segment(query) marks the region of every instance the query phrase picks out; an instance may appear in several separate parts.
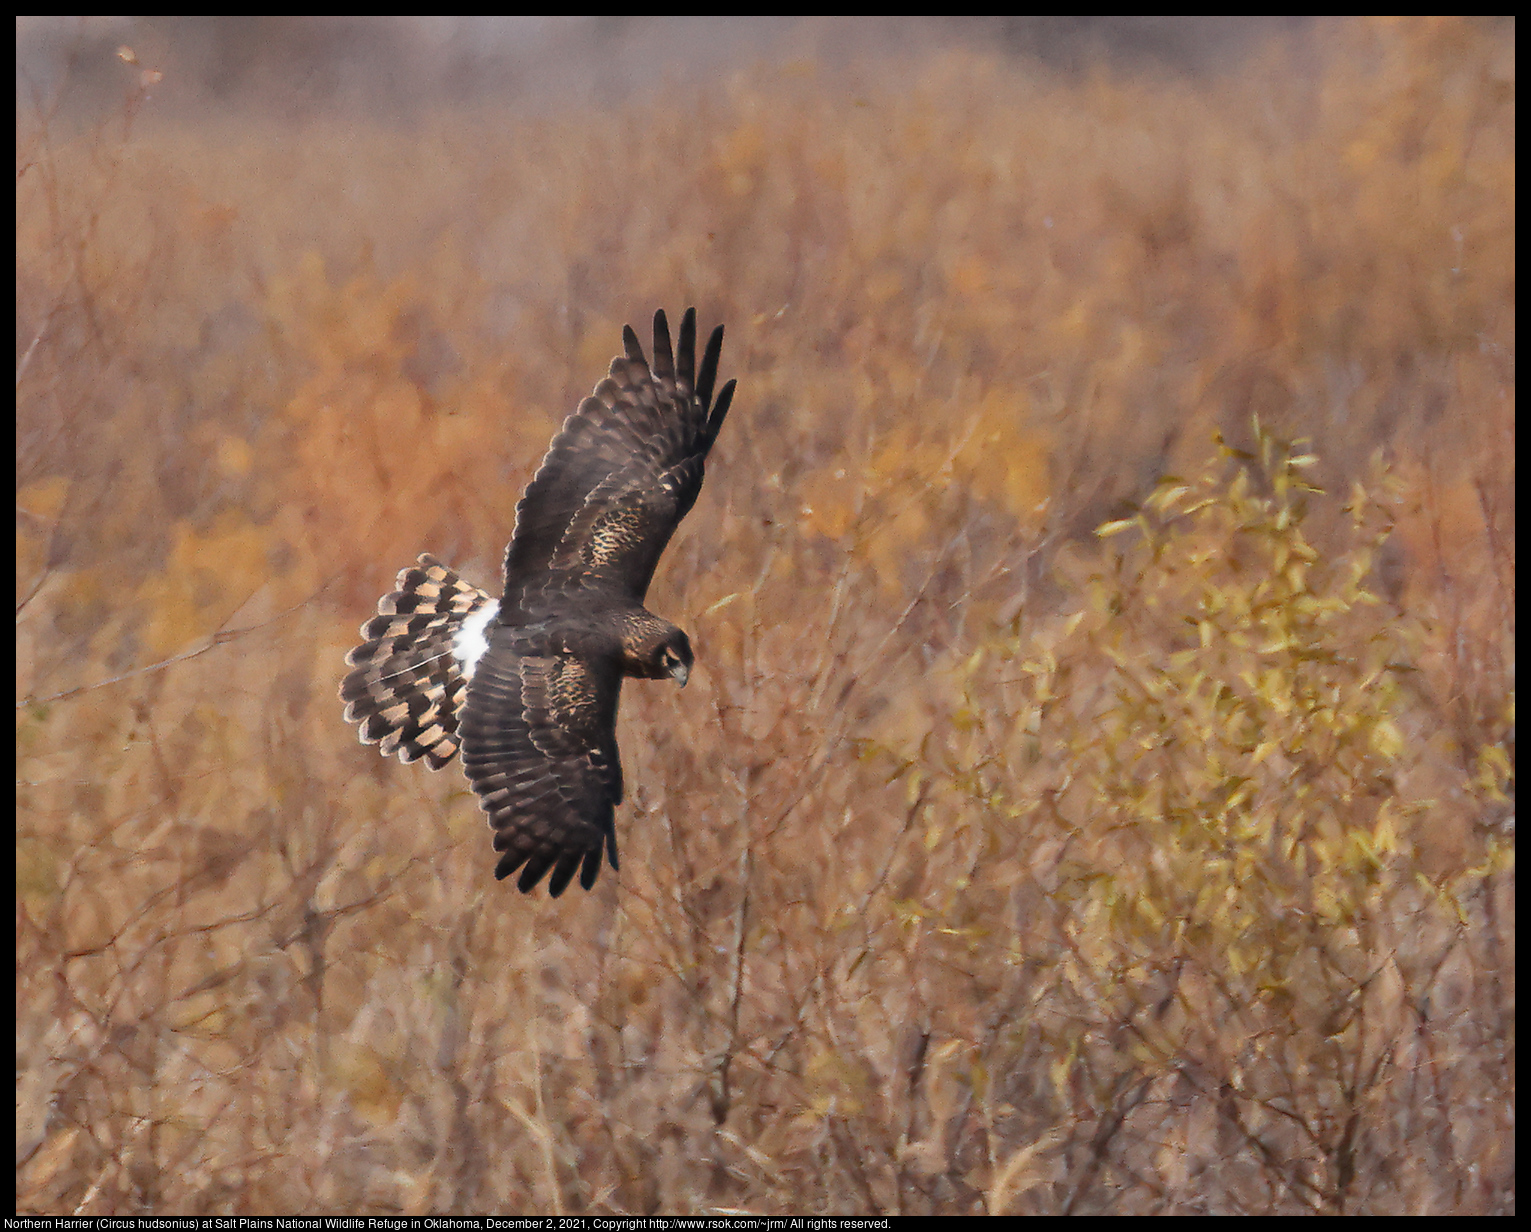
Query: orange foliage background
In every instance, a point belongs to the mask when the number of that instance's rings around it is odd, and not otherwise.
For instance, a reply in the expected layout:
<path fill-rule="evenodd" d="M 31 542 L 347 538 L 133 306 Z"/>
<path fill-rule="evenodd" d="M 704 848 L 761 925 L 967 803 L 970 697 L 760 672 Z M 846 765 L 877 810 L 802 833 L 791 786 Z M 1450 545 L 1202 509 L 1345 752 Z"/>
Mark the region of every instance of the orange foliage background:
<path fill-rule="evenodd" d="M 411 126 L 320 116 L 296 126 L 219 117 L 78 129 L 23 114 L 18 129 L 18 1210 L 102 1213 L 866 1211 L 1500 1210 L 1513 1203 L 1512 1078 L 1494 1034 L 1514 1005 L 1503 868 L 1465 909 L 1453 1001 L 1494 1007 L 1389 1098 L 1473 1110 L 1426 1161 L 1316 1153 L 1302 1185 L 1211 1180 L 1209 1159 L 1255 1154 L 1249 1140 L 1215 1139 L 1217 1096 L 1121 1107 L 1128 1081 L 1085 1071 L 1065 1032 L 1022 1050 L 1013 996 L 1048 927 L 1022 822 L 967 829 L 998 806 L 950 768 L 983 714 L 1004 714 L 1007 684 L 983 665 L 1000 637 L 1052 647 L 1107 551 L 1090 532 L 1143 500 L 1157 477 L 1203 468 L 1213 432 L 1247 441 L 1251 419 L 1312 440 L 1332 505 L 1314 505 L 1318 549 L 1340 532 L 1342 499 L 1378 454 L 1392 465 L 1395 532 L 1379 560 L 1379 589 L 1418 647 L 1399 791 L 1432 804 L 1417 855 L 1433 877 L 1483 865 L 1500 812 L 1470 788 L 1487 748 L 1513 748 L 1514 67 L 1505 27 L 1444 19 L 1324 24 L 1316 64 L 1275 43 L 1224 77 L 1060 76 L 1023 61 L 965 50 L 844 65 L 768 64 L 609 107 L 526 113 L 441 107 Z M 621 325 L 691 306 L 728 329 L 722 370 L 740 389 L 701 498 L 662 562 L 649 605 L 691 632 L 699 668 L 684 694 L 638 682 L 624 692 L 623 872 L 555 903 L 494 883 L 487 831 L 461 776 L 386 763 L 340 720 L 343 654 L 397 570 L 428 550 L 492 590 L 517 500 L 555 429 L 619 349 Z M 1099 1144 L 1112 1116 L 1153 1147 L 1118 1156 Z M 1005 789 L 1039 810 L 1061 762 Z"/>

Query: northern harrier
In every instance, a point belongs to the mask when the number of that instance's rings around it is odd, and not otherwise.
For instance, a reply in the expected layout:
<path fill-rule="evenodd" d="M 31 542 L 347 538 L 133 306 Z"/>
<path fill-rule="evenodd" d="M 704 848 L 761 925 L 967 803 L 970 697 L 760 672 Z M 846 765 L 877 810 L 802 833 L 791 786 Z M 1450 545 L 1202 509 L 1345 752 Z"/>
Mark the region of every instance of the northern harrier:
<path fill-rule="evenodd" d="M 339 689 L 347 721 L 358 724 L 360 739 L 407 763 L 423 758 L 434 771 L 445 767 L 461 747 L 463 768 L 493 828 L 497 879 L 521 870 L 516 886 L 527 893 L 548 873 L 550 895 L 559 896 L 577 871 L 584 889 L 594 885 L 603 852 L 618 867 L 613 811 L 624 795 L 615 724 L 622 677 L 687 679 L 694 658 L 685 632 L 643 608 L 645 595 L 664 547 L 699 495 L 707 457 L 732 401 L 734 380 L 713 397 L 724 327 L 714 329 L 696 371 L 694 308 L 683 317 L 675 353 L 664 311 L 655 312 L 652 367 L 631 327 L 624 327 L 624 353 L 558 432 L 516 511 L 516 526 L 505 555 L 503 596 L 497 601 L 427 554 L 397 576 L 397 590 L 383 598 L 346 662 L 353 667 Z"/>

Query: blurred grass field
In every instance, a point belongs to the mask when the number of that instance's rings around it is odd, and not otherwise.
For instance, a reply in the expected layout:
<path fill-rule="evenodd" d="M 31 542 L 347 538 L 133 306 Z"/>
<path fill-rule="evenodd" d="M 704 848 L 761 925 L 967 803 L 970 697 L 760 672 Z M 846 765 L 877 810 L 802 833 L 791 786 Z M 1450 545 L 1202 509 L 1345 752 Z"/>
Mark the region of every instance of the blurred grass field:
<path fill-rule="evenodd" d="M 161 119 L 142 95 L 93 125 L 21 109 L 17 145 L 17 1210 L 42 1213 L 1500 1213 L 1514 1210 L 1514 27 L 1439 19 L 1323 24 L 1316 62 L 1275 41 L 1226 75 L 1055 74 L 1029 61 L 957 48 L 839 65 L 771 61 L 602 108 L 436 108 L 416 121 Z M 621 325 L 689 307 L 727 329 L 721 375 L 740 385 L 699 501 L 662 561 L 648 605 L 689 631 L 699 659 L 688 689 L 629 682 L 619 728 L 629 794 L 618 815 L 623 871 L 555 902 L 493 882 L 488 829 L 461 775 L 384 761 L 340 719 L 342 658 L 396 571 L 427 550 L 492 590 L 517 501 L 556 428 L 619 350 Z"/>

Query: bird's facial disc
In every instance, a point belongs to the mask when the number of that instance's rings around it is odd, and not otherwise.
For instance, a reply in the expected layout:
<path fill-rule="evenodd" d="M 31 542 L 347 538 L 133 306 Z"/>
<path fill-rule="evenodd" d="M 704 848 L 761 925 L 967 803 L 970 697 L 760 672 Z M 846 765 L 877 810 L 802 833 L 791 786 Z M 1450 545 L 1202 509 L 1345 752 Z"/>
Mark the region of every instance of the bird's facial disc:
<path fill-rule="evenodd" d="M 693 658 L 688 642 L 682 636 L 664 647 L 661 657 L 661 664 L 666 674 L 676 679 L 683 688 L 688 680 Z"/>

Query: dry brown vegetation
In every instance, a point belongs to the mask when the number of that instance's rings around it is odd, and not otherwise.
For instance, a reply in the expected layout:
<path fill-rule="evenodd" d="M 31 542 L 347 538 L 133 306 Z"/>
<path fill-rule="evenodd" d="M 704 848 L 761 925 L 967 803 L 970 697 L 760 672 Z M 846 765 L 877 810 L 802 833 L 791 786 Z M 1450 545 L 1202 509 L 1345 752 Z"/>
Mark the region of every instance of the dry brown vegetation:
<path fill-rule="evenodd" d="M 1505 1212 L 1513 1209 L 1513 29 L 1450 21 L 1326 25 L 1315 64 L 1272 47 L 1228 80 L 1070 79 L 971 51 L 828 69 L 777 63 L 602 112 L 439 114 L 412 125 L 147 124 L 148 107 L 80 133 L 24 115 L 18 135 L 17 1207 L 32 1212 Z M 663 561 L 649 605 L 690 631 L 700 661 L 689 689 L 630 683 L 623 711 L 622 873 L 555 902 L 493 882 L 488 831 L 461 776 L 385 762 L 340 721 L 342 656 L 395 571 L 426 549 L 492 585 L 516 500 L 556 425 L 616 352 L 621 324 L 690 305 L 729 328 L 722 371 L 741 385 L 700 501 Z"/>

